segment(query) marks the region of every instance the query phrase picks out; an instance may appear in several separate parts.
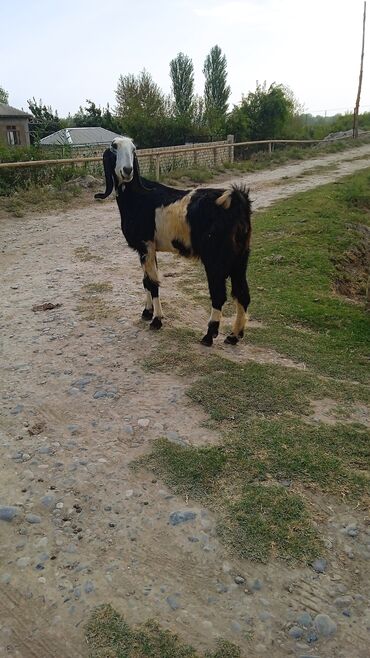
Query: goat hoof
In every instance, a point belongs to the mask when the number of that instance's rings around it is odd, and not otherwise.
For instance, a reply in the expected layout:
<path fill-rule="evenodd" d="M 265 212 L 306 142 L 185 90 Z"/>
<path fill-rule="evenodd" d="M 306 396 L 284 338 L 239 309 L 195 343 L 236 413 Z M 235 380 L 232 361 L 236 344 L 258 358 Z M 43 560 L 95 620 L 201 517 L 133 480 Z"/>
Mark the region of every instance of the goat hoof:
<path fill-rule="evenodd" d="M 238 337 L 233 334 L 231 334 L 227 336 L 224 342 L 226 344 L 236 345 L 238 342 Z"/>
<path fill-rule="evenodd" d="M 152 320 L 153 316 L 153 310 L 147 309 L 145 308 L 142 313 L 142 316 L 141 316 L 143 320 Z"/>
<path fill-rule="evenodd" d="M 162 326 L 162 322 L 160 318 L 155 316 L 150 324 L 150 329 L 155 330 L 159 330 Z"/>
<path fill-rule="evenodd" d="M 213 345 L 213 339 L 211 335 L 207 334 L 202 338 L 201 343 L 201 344 L 205 346 L 210 347 Z"/>
<path fill-rule="evenodd" d="M 243 338 L 244 336 L 244 330 L 242 330 L 238 333 L 238 337 L 240 338 Z"/>

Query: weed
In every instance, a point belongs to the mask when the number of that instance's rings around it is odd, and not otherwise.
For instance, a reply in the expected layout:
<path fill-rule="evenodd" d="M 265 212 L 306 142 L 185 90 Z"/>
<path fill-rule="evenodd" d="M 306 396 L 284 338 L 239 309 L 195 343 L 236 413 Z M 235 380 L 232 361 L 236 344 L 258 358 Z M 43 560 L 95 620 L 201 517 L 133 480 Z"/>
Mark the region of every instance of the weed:
<path fill-rule="evenodd" d="M 202 658 L 199 653 L 191 646 L 182 643 L 176 635 L 167 630 L 162 629 L 155 621 L 148 621 L 133 629 L 110 605 L 103 605 L 94 610 L 86 627 L 86 637 L 89 647 L 89 658 Z M 239 648 L 228 642 L 220 641 L 215 651 L 206 653 L 203 658 L 240 658 L 241 653 Z"/>

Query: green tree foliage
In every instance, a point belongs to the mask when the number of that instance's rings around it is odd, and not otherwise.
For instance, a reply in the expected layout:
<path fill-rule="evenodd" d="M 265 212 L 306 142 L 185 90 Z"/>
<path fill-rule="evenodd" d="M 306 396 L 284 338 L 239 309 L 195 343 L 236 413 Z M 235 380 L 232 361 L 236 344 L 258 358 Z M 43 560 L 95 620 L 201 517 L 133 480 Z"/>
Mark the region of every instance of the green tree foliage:
<path fill-rule="evenodd" d="M 9 99 L 9 95 L 7 91 L 1 86 L 0 87 L 0 103 L 7 104 L 8 104 Z"/>
<path fill-rule="evenodd" d="M 163 117 L 165 114 L 166 100 L 159 86 L 153 80 L 150 74 L 145 69 L 137 76 L 130 74 L 124 76 L 120 75 L 116 92 L 116 113 L 123 121 L 132 119 L 134 115 L 145 115 L 154 119 Z"/>
<path fill-rule="evenodd" d="M 248 139 L 252 140 L 275 139 L 286 137 L 295 114 L 296 103 L 291 91 L 283 85 L 274 83 L 267 88 L 266 82 L 262 85 L 258 83 L 255 92 L 250 92 L 243 99 L 240 105 L 234 108 L 229 117 L 229 123 L 230 129 L 234 126 L 234 132 L 238 140 Z"/>
<path fill-rule="evenodd" d="M 227 84 L 227 65 L 226 56 L 222 54 L 220 47 L 216 44 L 210 51 L 205 60 L 203 71 L 205 78 L 205 86 L 204 90 L 205 108 L 208 123 L 211 130 L 217 133 L 222 129 L 225 120 L 228 107 L 228 100 L 231 92 L 230 88 Z"/>
<path fill-rule="evenodd" d="M 115 116 L 111 113 L 109 103 L 106 108 L 102 109 L 91 100 L 87 99 L 85 107 L 80 106 L 79 110 L 71 119 L 68 124 L 69 126 L 73 125 L 77 127 L 93 127 L 100 126 L 114 132 L 120 132 L 119 123 Z"/>
<path fill-rule="evenodd" d="M 34 97 L 27 101 L 29 109 L 33 116 L 33 118 L 30 122 L 30 135 L 32 143 L 38 143 L 42 138 L 51 134 L 61 129 L 62 125 L 61 120 L 59 119 L 57 111 L 54 112 L 52 108 L 43 104 L 41 98 L 38 102 Z"/>
<path fill-rule="evenodd" d="M 190 116 L 194 100 L 194 68 L 192 60 L 186 55 L 181 52 L 170 62 L 170 75 L 172 83 L 172 90 L 175 101 L 175 111 L 178 116 Z"/>

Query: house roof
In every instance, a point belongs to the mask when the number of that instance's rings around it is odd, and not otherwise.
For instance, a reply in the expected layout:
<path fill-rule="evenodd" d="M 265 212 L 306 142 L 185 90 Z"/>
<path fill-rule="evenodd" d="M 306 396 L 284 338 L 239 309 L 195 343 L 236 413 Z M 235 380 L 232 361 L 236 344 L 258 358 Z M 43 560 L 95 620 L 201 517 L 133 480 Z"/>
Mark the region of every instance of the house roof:
<path fill-rule="evenodd" d="M 75 127 L 62 129 L 40 140 L 40 144 L 45 145 L 54 145 L 58 144 L 63 145 L 79 146 L 105 144 L 109 144 L 118 134 L 101 127 Z"/>
<path fill-rule="evenodd" d="M 12 117 L 16 117 L 31 118 L 32 116 L 31 114 L 18 109 L 6 104 L 0 103 L 0 117 L 8 118 Z"/>

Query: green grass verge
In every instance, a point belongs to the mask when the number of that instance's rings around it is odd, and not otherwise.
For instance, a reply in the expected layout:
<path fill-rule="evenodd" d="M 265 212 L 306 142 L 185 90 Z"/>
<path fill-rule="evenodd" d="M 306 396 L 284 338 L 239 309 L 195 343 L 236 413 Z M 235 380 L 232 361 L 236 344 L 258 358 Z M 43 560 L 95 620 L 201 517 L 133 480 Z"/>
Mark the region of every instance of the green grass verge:
<path fill-rule="evenodd" d="M 201 654 L 189 645 L 183 644 L 175 634 L 163 629 L 154 621 L 149 621 L 135 628 L 131 627 L 110 605 L 105 605 L 98 608 L 93 612 L 85 629 L 90 658 L 239 658 L 241 654 L 240 649 L 234 645 L 221 640 L 214 651 Z"/>
<path fill-rule="evenodd" d="M 321 374 L 339 378 L 369 382 L 369 366 L 367 344 L 369 332 L 369 318 L 365 308 L 369 273 L 367 260 L 370 247 L 370 169 L 331 185 L 324 186 L 277 204 L 268 210 L 254 214 L 252 251 L 248 274 L 252 299 L 250 315 L 263 323 L 264 327 L 247 329 L 246 338 L 248 343 L 275 349 L 293 359 L 303 362 Z M 183 278 L 181 285 L 186 292 L 209 310 L 209 296 L 204 275 L 199 267 Z M 349 296 L 339 294 L 344 290 Z"/>

